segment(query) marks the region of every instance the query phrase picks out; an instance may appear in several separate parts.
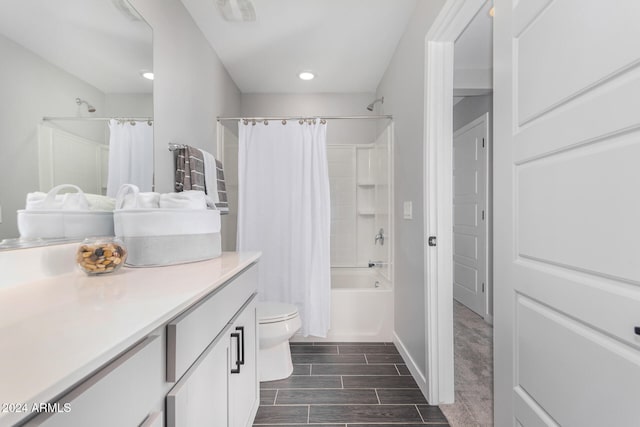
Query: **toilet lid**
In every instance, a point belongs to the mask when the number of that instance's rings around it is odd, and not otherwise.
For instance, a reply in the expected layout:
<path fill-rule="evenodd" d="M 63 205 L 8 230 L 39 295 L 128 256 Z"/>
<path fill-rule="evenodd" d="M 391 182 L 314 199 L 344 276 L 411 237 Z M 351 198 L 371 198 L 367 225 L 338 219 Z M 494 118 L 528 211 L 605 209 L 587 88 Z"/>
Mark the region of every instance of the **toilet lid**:
<path fill-rule="evenodd" d="M 296 306 L 291 304 L 271 302 L 265 302 L 263 303 L 259 303 L 257 307 L 257 315 L 260 323 L 271 323 L 275 321 L 281 321 L 288 320 L 298 315 L 298 311 Z"/>

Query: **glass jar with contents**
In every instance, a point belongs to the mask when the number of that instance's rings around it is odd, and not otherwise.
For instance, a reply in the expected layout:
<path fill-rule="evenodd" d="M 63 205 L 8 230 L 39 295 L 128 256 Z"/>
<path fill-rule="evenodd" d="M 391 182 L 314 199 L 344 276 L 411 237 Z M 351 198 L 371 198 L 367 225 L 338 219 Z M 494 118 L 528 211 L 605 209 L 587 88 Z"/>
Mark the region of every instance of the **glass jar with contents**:
<path fill-rule="evenodd" d="M 78 250 L 77 253 L 76 261 L 81 270 L 90 275 L 96 275 L 114 272 L 118 270 L 125 263 L 127 252 L 122 241 L 114 237 L 92 237 L 84 240 Z"/>

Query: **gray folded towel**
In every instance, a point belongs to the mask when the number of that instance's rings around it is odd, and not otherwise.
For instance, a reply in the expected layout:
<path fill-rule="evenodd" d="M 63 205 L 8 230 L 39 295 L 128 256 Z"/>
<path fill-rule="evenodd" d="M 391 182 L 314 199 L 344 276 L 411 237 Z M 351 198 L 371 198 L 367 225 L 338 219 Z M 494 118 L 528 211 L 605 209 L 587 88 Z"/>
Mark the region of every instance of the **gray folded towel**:
<path fill-rule="evenodd" d="M 229 212 L 229 206 L 228 201 L 225 181 L 223 167 L 222 163 L 216 158 L 216 171 L 218 200 L 215 204 L 218 209 L 223 212 Z"/>
<path fill-rule="evenodd" d="M 175 189 L 177 192 L 189 190 L 194 190 L 205 191 L 204 157 L 202 153 L 199 149 L 189 146 L 177 150 L 175 178 Z"/>

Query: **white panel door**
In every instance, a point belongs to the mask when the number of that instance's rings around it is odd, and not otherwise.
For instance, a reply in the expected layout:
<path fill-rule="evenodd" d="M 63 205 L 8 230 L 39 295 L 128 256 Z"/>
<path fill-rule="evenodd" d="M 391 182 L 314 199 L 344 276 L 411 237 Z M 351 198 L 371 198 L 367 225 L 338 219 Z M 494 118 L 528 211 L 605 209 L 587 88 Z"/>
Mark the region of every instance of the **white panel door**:
<path fill-rule="evenodd" d="M 609 2 L 574 0 L 517 1 L 496 0 L 494 28 L 494 103 L 495 107 L 494 182 L 494 292 L 495 425 L 502 426 L 640 426 L 640 286 L 640 44 L 640 3 L 636 0 Z"/>
<path fill-rule="evenodd" d="M 486 207 L 487 193 L 487 171 L 488 115 L 485 114 L 455 132 L 453 136 L 453 295 L 455 299 L 483 317 L 486 315 L 487 247 Z"/>

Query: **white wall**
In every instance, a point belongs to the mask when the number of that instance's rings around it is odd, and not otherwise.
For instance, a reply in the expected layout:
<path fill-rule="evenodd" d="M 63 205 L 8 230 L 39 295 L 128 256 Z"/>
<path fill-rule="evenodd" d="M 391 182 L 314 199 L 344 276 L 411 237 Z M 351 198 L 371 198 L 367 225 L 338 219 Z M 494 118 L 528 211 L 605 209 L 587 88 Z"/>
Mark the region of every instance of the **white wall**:
<path fill-rule="evenodd" d="M 240 111 L 240 92 L 216 54 L 179 0 L 132 0 L 132 4 L 151 26 L 153 30 L 154 82 L 154 106 L 155 184 L 156 191 L 165 192 L 174 191 L 174 163 L 173 154 L 166 149 L 169 142 L 188 144 L 215 153 L 216 149 L 216 115 L 237 115 Z"/>
<path fill-rule="evenodd" d="M 493 109 L 492 100 L 492 95 L 485 95 L 481 96 L 468 96 L 454 106 L 453 111 L 453 130 L 454 132 L 489 111 L 490 116 L 490 120 L 492 120 Z M 490 132 L 492 130 L 490 125 Z"/>
<path fill-rule="evenodd" d="M 101 91 L 41 58 L 23 47 L 0 35 L 0 95 L 0 197 L 0 204 L 2 211 L 2 222 L 0 226 L 0 239 L 18 236 L 15 210 L 24 208 L 26 193 L 38 190 L 38 158 L 37 127 L 43 116 L 75 116 L 80 110 L 87 116 L 86 107 L 79 108 L 74 101 L 76 97 L 86 99 L 99 110 L 103 112 L 105 95 Z M 59 122 L 55 126 L 94 140 L 104 141 L 104 125 L 95 123 Z"/>
<path fill-rule="evenodd" d="M 374 100 L 374 93 L 337 94 L 327 93 L 319 94 L 242 94 L 241 111 L 243 116 L 299 116 L 328 115 L 332 116 L 353 115 L 364 115 L 373 114 L 365 108 Z M 327 132 L 327 143 L 332 144 L 370 144 L 376 139 L 376 122 L 372 120 L 335 120 L 328 123 Z"/>
<path fill-rule="evenodd" d="M 100 112 L 101 116 L 114 117 L 153 117 L 153 94 L 106 94 L 105 101 L 104 112 Z"/>
<path fill-rule="evenodd" d="M 377 96 L 385 96 L 385 102 L 380 111 L 386 114 L 393 114 L 395 126 L 395 150 L 394 173 L 395 204 L 394 209 L 395 221 L 395 333 L 420 372 L 424 374 L 426 370 L 424 284 L 423 165 L 424 98 L 425 64 L 425 36 L 444 3 L 444 0 L 419 1 L 416 9 L 377 90 Z M 404 201 L 413 201 L 413 220 L 404 220 L 402 210 Z"/>

